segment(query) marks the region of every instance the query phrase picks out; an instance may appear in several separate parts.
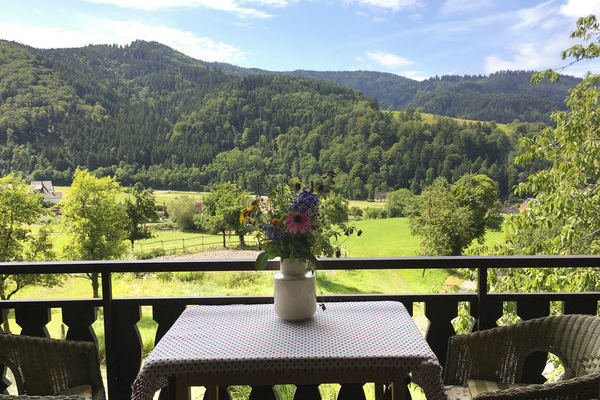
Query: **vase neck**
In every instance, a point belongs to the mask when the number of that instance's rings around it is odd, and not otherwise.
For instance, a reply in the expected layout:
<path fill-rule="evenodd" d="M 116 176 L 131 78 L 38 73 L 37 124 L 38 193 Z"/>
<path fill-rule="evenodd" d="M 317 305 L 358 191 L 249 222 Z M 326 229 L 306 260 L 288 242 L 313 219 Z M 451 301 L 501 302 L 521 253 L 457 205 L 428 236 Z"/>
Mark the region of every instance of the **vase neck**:
<path fill-rule="evenodd" d="M 306 260 L 302 259 L 295 259 L 292 261 L 288 258 L 280 260 L 280 273 L 288 275 L 304 275 L 306 272 Z"/>

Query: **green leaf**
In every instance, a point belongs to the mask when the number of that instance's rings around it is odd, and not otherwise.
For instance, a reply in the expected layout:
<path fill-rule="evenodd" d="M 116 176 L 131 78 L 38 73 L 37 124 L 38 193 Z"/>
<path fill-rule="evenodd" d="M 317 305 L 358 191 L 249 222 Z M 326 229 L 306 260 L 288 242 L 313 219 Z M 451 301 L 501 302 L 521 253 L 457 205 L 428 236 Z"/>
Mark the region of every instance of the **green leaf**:
<path fill-rule="evenodd" d="M 265 251 L 258 255 L 256 260 L 255 263 L 256 268 L 260 270 L 264 270 L 266 267 L 268 263 L 269 258 L 269 254 Z"/>

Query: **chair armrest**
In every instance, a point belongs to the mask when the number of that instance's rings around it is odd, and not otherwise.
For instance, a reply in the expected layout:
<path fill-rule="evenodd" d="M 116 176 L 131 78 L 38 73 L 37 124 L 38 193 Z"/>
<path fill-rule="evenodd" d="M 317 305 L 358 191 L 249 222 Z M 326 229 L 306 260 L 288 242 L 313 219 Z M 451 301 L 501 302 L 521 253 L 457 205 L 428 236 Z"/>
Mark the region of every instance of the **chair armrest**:
<path fill-rule="evenodd" d="M 537 384 L 491 392 L 482 393 L 474 397 L 473 400 L 550 400 L 577 399 L 600 399 L 600 373 L 594 373 L 554 383 L 546 384 Z"/>

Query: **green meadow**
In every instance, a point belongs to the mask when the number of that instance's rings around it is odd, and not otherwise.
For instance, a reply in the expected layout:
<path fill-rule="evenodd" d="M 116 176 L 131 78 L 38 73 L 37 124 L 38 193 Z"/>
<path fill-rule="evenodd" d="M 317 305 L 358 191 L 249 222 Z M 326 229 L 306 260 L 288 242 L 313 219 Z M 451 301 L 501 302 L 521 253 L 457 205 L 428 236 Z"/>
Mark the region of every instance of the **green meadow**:
<path fill-rule="evenodd" d="M 113 279 L 113 292 L 115 297 L 142 297 L 199 296 L 272 295 L 272 272 L 255 271 L 237 272 L 198 272 L 135 274 L 114 274 Z M 463 279 L 453 270 L 394 270 L 350 270 L 324 271 L 317 271 L 317 294 L 406 293 L 433 293 L 441 291 L 457 291 Z M 351 236 L 341 243 L 344 250 L 344 257 L 378 257 L 415 256 L 419 254 L 419 238 L 410 234 L 407 218 L 391 218 L 389 219 L 363 220 L 351 222 L 362 232 L 361 236 Z M 202 243 L 203 248 L 221 247 L 221 236 L 186 232 L 171 228 L 165 224 L 158 224 L 153 227 L 154 237 L 136 243 L 136 253 L 160 248 L 172 253 L 197 252 L 186 256 L 202 258 L 203 254 L 194 247 L 194 243 Z M 51 288 L 27 287 L 16 295 L 16 299 L 66 299 L 91 297 L 90 281 L 82 277 L 70 276 L 60 286 Z M 145 354 L 151 351 L 157 324 L 152 320 L 150 307 L 142 307 L 142 316 L 138 324 Z M 51 322 L 47 326 L 52 337 L 64 337 L 66 332 L 59 309 L 53 309 Z M 53 233 L 52 237 L 56 248 L 60 248 L 66 240 L 66 234 L 60 231 L 60 217 L 53 217 L 50 223 Z M 426 330 L 427 322 L 420 304 L 415 304 L 415 320 L 422 331 Z M 102 312 L 94 325 L 102 352 L 104 343 Z M 323 399 L 334 399 L 337 390 L 335 385 L 320 385 Z M 188 195 L 188 192 L 170 192 L 163 194 L 159 192 L 156 199 L 168 199 L 180 195 Z M 248 396 L 248 388 L 237 388 L 233 394 L 234 399 L 239 400 Z M 501 232 L 489 232 L 486 236 L 486 242 L 492 243 L 501 240 Z M 351 206 L 368 207 L 381 207 L 384 203 L 362 202 L 351 202 Z M 236 235 L 228 235 L 228 246 L 235 249 L 239 244 Z M 283 398 L 290 398 L 290 387 L 282 386 L 277 388 Z M 13 331 L 20 332 L 11 312 L 8 319 Z M 373 385 L 366 385 L 367 398 L 373 398 Z M 413 391 L 413 398 L 418 399 L 424 398 L 418 391 Z M 194 398 L 201 398 L 201 392 L 195 391 Z M 200 198 L 203 194 L 193 193 Z M 128 253 L 127 258 L 135 257 Z"/>
<path fill-rule="evenodd" d="M 472 120 L 455 117 L 451 117 L 428 113 L 423 112 L 419 112 L 422 120 L 427 123 L 433 123 L 437 122 L 441 118 L 449 118 L 459 123 L 490 123 L 490 121 L 484 121 Z M 503 131 L 508 135 L 512 134 L 513 128 L 508 124 L 500 123 L 496 123 L 497 127 Z M 392 113 L 398 115 L 401 111 L 392 111 Z"/>

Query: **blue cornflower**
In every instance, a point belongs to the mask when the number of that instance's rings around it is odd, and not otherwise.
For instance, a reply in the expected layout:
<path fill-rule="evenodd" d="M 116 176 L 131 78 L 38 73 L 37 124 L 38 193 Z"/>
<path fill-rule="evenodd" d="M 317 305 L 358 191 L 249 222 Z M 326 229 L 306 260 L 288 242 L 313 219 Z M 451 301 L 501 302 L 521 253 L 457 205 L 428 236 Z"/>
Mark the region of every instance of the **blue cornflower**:
<path fill-rule="evenodd" d="M 309 190 L 304 190 L 295 197 L 292 205 L 292 209 L 297 212 L 300 212 L 307 215 L 313 220 L 317 215 L 319 210 L 319 200 L 318 196 Z"/>
<path fill-rule="evenodd" d="M 281 228 L 277 226 L 270 224 L 264 224 L 263 226 L 263 230 L 264 234 L 270 239 L 273 240 L 277 240 L 282 238 L 283 234 L 283 232 Z"/>

